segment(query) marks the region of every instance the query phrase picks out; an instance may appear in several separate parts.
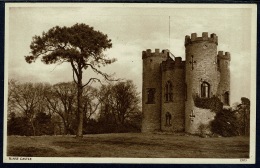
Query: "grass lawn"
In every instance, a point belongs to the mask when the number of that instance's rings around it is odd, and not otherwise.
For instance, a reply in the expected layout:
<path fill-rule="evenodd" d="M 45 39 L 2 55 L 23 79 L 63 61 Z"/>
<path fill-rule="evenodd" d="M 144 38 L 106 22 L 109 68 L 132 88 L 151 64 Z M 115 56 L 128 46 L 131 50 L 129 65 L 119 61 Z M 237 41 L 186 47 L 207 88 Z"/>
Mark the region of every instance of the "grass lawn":
<path fill-rule="evenodd" d="M 12 136 L 8 136 L 7 152 L 7 156 L 47 157 L 109 157 L 152 158 L 249 158 L 249 137 L 232 137 L 226 138 L 222 137 L 214 138 L 203 138 L 196 136 L 183 135 L 163 134 L 121 133 L 116 134 L 94 134 L 86 135 L 81 139 L 77 139 L 72 136 L 40 136 L 34 137 Z"/>

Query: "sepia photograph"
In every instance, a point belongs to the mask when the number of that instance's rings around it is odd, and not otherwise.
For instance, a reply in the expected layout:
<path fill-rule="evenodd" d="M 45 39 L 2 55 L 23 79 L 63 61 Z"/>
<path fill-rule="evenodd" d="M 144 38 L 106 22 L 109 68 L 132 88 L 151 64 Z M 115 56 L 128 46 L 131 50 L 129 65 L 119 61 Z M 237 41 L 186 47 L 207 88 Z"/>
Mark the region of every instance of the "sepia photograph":
<path fill-rule="evenodd" d="M 8 163 L 156 163 L 173 164 L 177 163 L 196 164 L 255 164 L 256 130 L 256 68 L 257 8 L 256 4 L 212 4 L 108 3 L 5 3 L 5 57 L 4 129 L 3 162 Z"/>

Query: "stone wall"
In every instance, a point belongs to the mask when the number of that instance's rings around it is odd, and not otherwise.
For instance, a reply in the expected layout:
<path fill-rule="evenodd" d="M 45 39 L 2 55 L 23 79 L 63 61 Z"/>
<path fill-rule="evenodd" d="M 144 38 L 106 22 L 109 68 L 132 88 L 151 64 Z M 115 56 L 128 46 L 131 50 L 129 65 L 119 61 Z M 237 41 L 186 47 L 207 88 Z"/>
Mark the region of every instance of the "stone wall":
<path fill-rule="evenodd" d="M 142 52 L 143 64 L 143 77 L 142 100 L 142 109 L 143 115 L 142 132 L 167 131 L 184 131 L 190 133 L 199 133 L 201 125 L 207 125 L 214 119 L 215 113 L 210 111 L 209 109 L 203 109 L 195 107 L 193 97 L 196 95 L 201 96 L 201 85 L 204 81 L 209 84 L 210 90 L 209 97 L 216 95 L 223 101 L 223 95 L 226 91 L 230 93 L 230 72 L 229 67 L 230 59 L 230 55 L 227 51 L 224 55 L 222 51 L 217 53 L 218 38 L 215 34 L 211 34 L 209 37 L 207 32 L 203 32 L 201 37 L 197 37 L 197 33 L 192 33 L 191 36 L 185 36 L 185 49 L 186 53 L 185 57 L 185 61 L 181 61 L 181 57 L 176 57 L 174 61 L 169 55 L 169 51 L 164 49 L 161 53 L 157 48 L 154 53 L 149 49 Z M 165 96 L 165 85 L 169 80 L 172 84 L 172 101 L 166 101 Z M 147 103 L 148 98 L 148 94 L 147 90 L 151 89 L 151 88 L 155 90 L 154 99 L 154 103 Z M 171 115 L 171 123 L 166 126 L 166 114 L 168 111 Z"/>
<path fill-rule="evenodd" d="M 203 133 L 209 134 L 211 133 L 210 128 L 210 122 L 213 121 L 216 114 L 209 109 L 204 109 L 196 107 L 193 107 L 194 113 L 195 118 L 194 116 L 193 122 L 190 118 L 187 122 L 190 122 L 191 127 L 190 132 L 195 133 L 201 134 L 199 127 L 202 125 L 206 126 L 207 128 L 203 131 L 206 131 Z"/>
<path fill-rule="evenodd" d="M 184 131 L 184 125 L 185 97 L 185 62 L 181 61 L 181 57 L 176 57 L 174 62 L 171 58 L 167 59 L 167 61 L 163 62 L 162 66 L 162 103 L 161 124 L 161 128 L 163 131 L 182 132 Z M 168 81 L 171 82 L 172 86 L 172 101 L 166 101 L 165 94 L 165 86 Z M 166 114 L 168 111 L 171 115 L 171 124 L 166 124 Z"/>
<path fill-rule="evenodd" d="M 166 51 L 160 52 L 157 48 L 153 54 L 149 48 L 148 50 L 144 51 L 142 56 L 143 60 L 143 79 L 142 100 L 142 110 L 143 114 L 142 125 L 142 132 L 151 132 L 160 130 L 161 120 L 161 67 L 161 62 L 165 60 L 167 57 L 167 53 Z M 154 99 L 154 103 L 147 103 L 148 97 L 147 91 L 151 88 L 155 89 Z"/>
<path fill-rule="evenodd" d="M 201 96 L 201 86 L 202 82 L 207 82 L 210 86 L 210 97 L 217 94 L 217 92 L 219 81 L 219 77 L 220 75 L 217 69 L 217 63 L 216 65 L 217 57 L 217 36 L 213 33 L 209 38 L 207 33 L 203 33 L 201 37 L 197 37 L 196 33 L 192 33 L 190 41 L 186 36 L 185 42 L 186 41 L 185 45 L 186 49 L 186 72 L 187 94 L 187 100 L 185 104 L 185 131 L 193 134 L 196 129 L 190 122 L 190 116 L 195 107 L 194 105 L 193 96 L 197 94 L 197 95 Z M 193 69 L 191 68 L 193 63 Z M 199 118 L 195 118 L 195 120 Z"/>

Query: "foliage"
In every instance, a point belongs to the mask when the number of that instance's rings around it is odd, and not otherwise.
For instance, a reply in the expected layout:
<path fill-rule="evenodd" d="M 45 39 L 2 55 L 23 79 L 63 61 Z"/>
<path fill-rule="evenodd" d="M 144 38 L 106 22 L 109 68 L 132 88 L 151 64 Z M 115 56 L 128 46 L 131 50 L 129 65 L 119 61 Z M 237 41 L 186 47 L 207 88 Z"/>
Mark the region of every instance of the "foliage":
<path fill-rule="evenodd" d="M 236 119 L 234 111 L 229 110 L 227 109 L 223 109 L 222 111 L 216 114 L 215 119 L 211 122 L 212 132 L 220 135 L 226 137 L 231 136 L 235 136 L 239 135 L 239 126 L 240 126 Z"/>
<path fill-rule="evenodd" d="M 140 130 L 141 124 L 140 98 L 135 86 L 132 81 L 127 81 L 125 82 L 119 82 L 114 85 L 110 84 L 111 85 L 103 86 L 101 89 L 101 97 L 100 97 L 102 105 L 100 114 L 99 121 L 102 125 L 107 125 L 106 129 L 111 132 L 113 130 L 117 132 L 123 132 L 127 131 L 127 128 L 131 129 L 132 128 L 135 130 Z"/>
<path fill-rule="evenodd" d="M 237 106 L 238 107 L 232 108 L 236 110 L 228 109 L 224 109 L 220 112 L 216 114 L 215 118 L 212 122 L 211 125 L 213 134 L 214 133 L 219 134 L 223 136 L 230 136 L 245 135 L 249 135 L 250 115 L 250 100 L 246 98 L 242 97 L 241 100 L 241 104 L 237 104 Z"/>
<path fill-rule="evenodd" d="M 244 97 L 242 97 L 241 100 L 242 105 L 244 105 L 248 107 L 250 107 L 250 100 L 248 98 Z"/>
<path fill-rule="evenodd" d="M 86 127 L 90 126 L 89 122 L 92 118 L 96 116 L 98 112 L 98 108 L 100 107 L 101 101 L 99 101 L 99 90 L 95 88 L 90 86 L 86 86 L 83 91 L 83 111 L 84 115 L 83 122 L 83 132 L 86 133 L 88 128 Z"/>
<path fill-rule="evenodd" d="M 245 135 L 249 136 L 250 130 L 250 100 L 248 98 L 242 97 L 241 100 L 241 105 L 240 103 L 237 107 L 236 114 L 237 112 L 237 119 L 240 125 L 240 133 L 241 135 Z"/>
<path fill-rule="evenodd" d="M 35 119 L 37 112 L 40 112 L 44 111 L 45 104 L 42 102 L 43 96 L 42 98 L 44 91 L 48 88 L 48 84 L 36 83 L 26 83 L 20 84 L 19 82 L 9 81 L 8 103 L 8 107 L 9 113 L 16 112 L 20 113 L 20 114 L 22 118 L 19 119 L 24 120 L 25 120 L 29 122 L 31 126 L 32 130 L 32 135 L 36 135 Z"/>
<path fill-rule="evenodd" d="M 38 112 L 40 113 L 37 113 L 35 120 L 35 125 L 37 129 L 35 130 L 37 130 L 36 135 L 53 135 L 54 131 L 54 125 L 51 120 L 51 115 L 49 114 L 47 114 L 43 112 Z"/>
<path fill-rule="evenodd" d="M 29 124 L 28 118 L 20 116 L 16 116 L 15 113 L 12 112 L 12 117 L 8 119 L 7 124 L 7 135 L 14 135 L 29 136 L 33 135 L 33 130 L 30 123 Z"/>
<path fill-rule="evenodd" d="M 195 106 L 199 108 L 208 109 L 212 109 L 210 110 L 217 113 L 220 112 L 223 108 L 223 104 L 218 97 L 214 96 L 213 96 L 209 98 L 202 98 L 198 96 L 200 95 L 194 95 L 193 98 Z"/>
<path fill-rule="evenodd" d="M 76 113 L 75 115 L 76 107 L 76 96 L 77 92 L 76 85 L 72 82 L 67 82 L 69 83 L 62 82 L 64 83 L 59 83 L 52 86 L 45 94 L 45 98 L 48 103 L 48 107 L 51 112 L 58 115 L 63 124 L 63 134 L 70 134 L 75 133 L 76 128 L 73 128 L 72 126 L 76 119 Z"/>
<path fill-rule="evenodd" d="M 209 132 L 210 129 L 211 131 L 210 125 L 208 124 L 200 124 L 198 128 L 199 132 L 199 134 L 201 137 L 205 137 Z"/>
<path fill-rule="evenodd" d="M 34 36 L 30 46 L 31 50 L 31 55 L 25 57 L 26 62 L 30 63 L 34 62 L 37 58 L 41 57 L 41 61 L 47 64 L 54 64 L 56 63 L 61 64 L 65 62 L 69 63 L 71 65 L 73 72 L 73 79 L 77 86 L 77 120 L 78 125 L 77 132 L 77 137 L 82 137 L 83 117 L 84 119 L 82 99 L 83 93 L 83 88 L 88 85 L 92 81 L 101 81 L 97 78 L 90 78 L 84 85 L 82 81 L 83 77 L 83 70 L 91 69 L 93 71 L 97 74 L 102 76 L 109 81 L 111 76 L 103 72 L 98 69 L 101 65 L 105 66 L 105 65 L 113 63 L 116 59 L 108 59 L 102 52 L 112 47 L 111 41 L 108 36 L 99 31 L 94 30 L 93 27 L 83 24 L 76 24 L 71 27 L 61 27 L 57 26 L 52 28 L 47 32 L 43 32 L 41 36 Z"/>
<path fill-rule="evenodd" d="M 24 136 L 40 135 L 75 134 L 77 131 L 77 102 L 76 97 L 77 91 L 77 87 L 73 82 L 59 83 L 53 85 L 38 83 L 20 83 L 14 80 L 10 81 L 8 96 L 8 121 L 7 125 L 8 135 L 26 135 Z M 118 82 L 112 85 L 105 85 L 98 89 L 87 85 L 83 90 L 83 95 L 82 99 L 84 119 L 83 128 L 83 133 L 100 133 L 123 132 L 140 132 L 141 124 L 140 98 L 132 81 L 128 81 L 124 82 Z M 26 109 L 32 106 L 31 110 L 26 110 L 34 113 L 27 114 L 23 108 Z M 31 89 L 26 89 L 27 87 Z"/>

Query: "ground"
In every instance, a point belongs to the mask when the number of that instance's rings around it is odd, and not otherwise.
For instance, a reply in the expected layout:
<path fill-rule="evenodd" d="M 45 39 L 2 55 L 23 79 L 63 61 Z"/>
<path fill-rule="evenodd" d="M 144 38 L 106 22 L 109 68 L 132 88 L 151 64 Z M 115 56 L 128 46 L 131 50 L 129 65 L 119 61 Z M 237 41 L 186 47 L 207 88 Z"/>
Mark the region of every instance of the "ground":
<path fill-rule="evenodd" d="M 86 135 L 81 139 L 77 139 L 73 136 L 38 136 L 34 137 L 16 136 L 8 136 L 7 153 L 8 156 L 46 157 L 109 157 L 152 158 L 249 158 L 249 138 L 240 136 L 238 137 L 213 137 L 203 138 L 196 136 L 181 134 L 183 135 L 178 135 L 158 133 L 151 134 L 131 133 L 119 133 L 117 134 L 94 134 Z"/>

